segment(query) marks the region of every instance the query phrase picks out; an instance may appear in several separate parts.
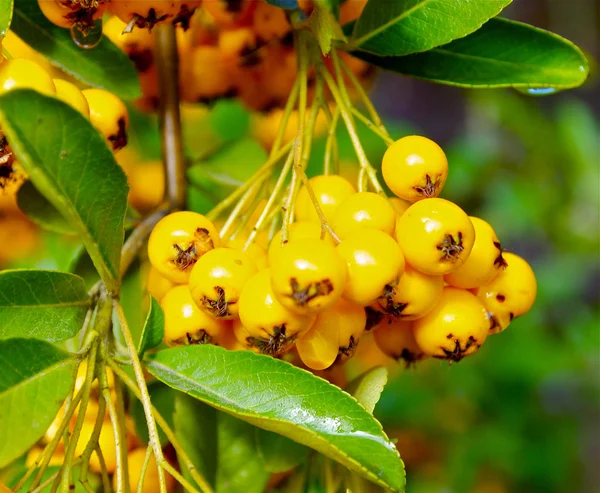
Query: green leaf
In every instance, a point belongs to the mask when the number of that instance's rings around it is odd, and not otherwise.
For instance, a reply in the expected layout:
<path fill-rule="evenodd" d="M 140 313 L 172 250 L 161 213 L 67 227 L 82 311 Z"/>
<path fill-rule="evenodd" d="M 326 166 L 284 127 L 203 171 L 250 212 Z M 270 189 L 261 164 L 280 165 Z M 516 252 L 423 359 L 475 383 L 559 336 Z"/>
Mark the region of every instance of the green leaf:
<path fill-rule="evenodd" d="M 76 231 L 49 201 L 42 195 L 37 190 L 31 182 L 27 180 L 20 188 L 17 195 L 17 200 L 19 208 L 32 220 L 44 229 L 64 234 L 74 234 Z"/>
<path fill-rule="evenodd" d="M 306 458 L 309 452 L 308 448 L 281 435 L 258 428 L 255 428 L 255 432 L 258 454 L 265 469 L 272 473 L 285 472 L 302 463 Z"/>
<path fill-rule="evenodd" d="M 157 352 L 148 363 L 148 370 L 160 380 L 205 402 L 210 405 L 266 430 L 276 432 L 321 452 L 380 485 L 395 491 L 404 491 L 405 481 L 403 464 L 395 448 L 384 433 L 380 424 L 353 398 L 335 386 L 284 361 L 245 351 L 230 351 L 211 345 L 179 347 Z"/>
<path fill-rule="evenodd" d="M 262 493 L 270 475 L 264 468 L 257 452 L 254 434 L 254 427 L 243 421 L 224 413 L 217 413 L 218 425 L 217 429 L 218 439 L 218 461 L 216 493 Z"/>
<path fill-rule="evenodd" d="M 376 367 L 362 374 L 349 383 L 346 391 L 353 395 L 364 408 L 372 414 L 388 380 L 388 370 L 384 367 Z"/>
<path fill-rule="evenodd" d="M 118 291 L 120 253 L 123 242 L 123 226 L 127 203 L 128 188 L 125 175 L 101 136 L 80 113 L 61 101 L 30 90 L 15 90 L 0 97 L 0 120 L 17 158 L 38 190 L 67 220 L 79 235 L 102 278 L 110 291 Z"/>
<path fill-rule="evenodd" d="M 466 87 L 494 88 L 503 87 L 543 87 L 559 89 L 578 87 L 586 80 L 588 72 L 588 62 L 579 49 L 569 41 L 557 35 L 529 25 L 500 18 L 496 18 L 491 20 L 476 32 L 464 38 L 456 40 L 447 45 L 423 53 L 400 57 L 379 57 L 361 52 L 352 52 L 353 55 L 376 66 L 402 74 L 444 84 Z"/>
<path fill-rule="evenodd" d="M 5 270 L 0 273 L 0 339 L 19 338 L 31 338 L 55 342 L 70 339 L 80 331 L 90 304 L 89 297 L 83 279 L 70 273 L 38 270 Z"/>
<path fill-rule="evenodd" d="M 92 86 L 105 89 L 124 99 L 134 99 L 142 96 L 137 73 L 134 66 L 125 53 L 104 37 L 97 46 L 91 49 L 82 49 L 73 42 L 69 30 L 54 25 L 47 19 L 38 7 L 38 2 L 33 0 L 16 0 L 14 13 L 11 28 L 21 39 L 45 57 L 52 63 L 69 74 Z"/>
<path fill-rule="evenodd" d="M 173 418 L 175 407 L 175 395 L 177 394 L 174 390 L 160 382 L 155 381 L 148 385 L 151 401 L 161 415 L 167 422 L 172 429 L 173 426 Z M 146 445 L 149 441 L 148 428 L 142 403 L 135 398 L 131 407 L 131 414 L 135 424 L 136 434 L 141 441 Z M 159 427 L 158 432 L 160 442 L 162 446 L 166 445 L 168 441 L 162 430 Z"/>
<path fill-rule="evenodd" d="M 181 392 L 177 392 L 175 396 L 174 431 L 183 448 L 196 468 L 213 488 L 216 484 L 217 468 L 218 461 L 217 452 L 217 410 Z"/>
<path fill-rule="evenodd" d="M 32 339 L 11 339 L 0 342 L 0 421 L 0 467 L 3 467 L 25 452 L 42 437 L 54 418 L 75 381 L 76 360 L 70 355 L 59 350 L 46 342 Z"/>
<path fill-rule="evenodd" d="M 469 34 L 481 27 L 486 21 L 495 16 L 513 0 L 369 0 L 354 27 L 350 44 L 352 48 L 383 56 L 399 56 L 428 50 Z"/>
<path fill-rule="evenodd" d="M 14 5 L 13 4 L 13 0 L 0 0 L 0 35 L 5 36 L 10 26 L 13 14 Z"/>
<path fill-rule="evenodd" d="M 224 142 L 235 141 L 241 139 L 248 134 L 250 123 L 250 115 L 247 109 L 238 101 L 234 99 L 223 99 L 217 101 L 209 114 L 209 122 L 212 129 Z"/>
<path fill-rule="evenodd" d="M 164 316 L 162 308 L 156 299 L 150 295 L 150 307 L 148 313 L 142 332 L 139 344 L 138 351 L 141 358 L 147 350 L 152 349 L 160 345 L 162 341 L 164 333 Z"/>

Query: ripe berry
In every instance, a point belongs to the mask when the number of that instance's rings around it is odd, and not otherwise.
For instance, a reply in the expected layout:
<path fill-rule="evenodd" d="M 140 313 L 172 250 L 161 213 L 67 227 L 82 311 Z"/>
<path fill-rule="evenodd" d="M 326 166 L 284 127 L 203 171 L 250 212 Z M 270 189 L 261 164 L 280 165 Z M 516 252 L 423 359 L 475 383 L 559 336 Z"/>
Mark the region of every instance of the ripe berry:
<path fill-rule="evenodd" d="M 286 308 L 301 314 L 309 314 L 324 310 L 332 305 L 341 297 L 347 278 L 347 267 L 345 262 L 337 253 L 335 247 L 321 240 L 305 239 L 287 243 L 271 262 L 271 273 L 273 290 L 278 299 Z"/>
<path fill-rule="evenodd" d="M 244 252 L 229 248 L 215 248 L 205 254 L 197 261 L 192 270 L 189 281 L 189 288 L 192 296 L 198 307 L 213 317 L 223 319 L 232 319 L 238 317 L 238 301 L 242 288 L 249 278 L 258 271 L 254 263 Z"/>
<path fill-rule="evenodd" d="M 450 285 L 464 289 L 473 289 L 490 282 L 506 267 L 506 262 L 503 257 L 503 253 L 501 245 L 492 227 L 485 221 L 476 217 L 469 217 L 475 229 L 475 240 L 470 254 L 464 264 L 455 271 L 444 276 L 444 280 Z"/>
<path fill-rule="evenodd" d="M 338 205 L 350 196 L 356 193 L 354 186 L 344 178 L 336 175 L 322 175 L 310 178 L 309 183 L 313 190 L 321 209 L 324 214 L 326 219 L 330 221 Z M 297 221 L 305 220 L 319 222 L 319 218 L 306 188 L 303 185 L 298 194 L 295 206 L 295 217 Z"/>
<path fill-rule="evenodd" d="M 413 204 L 398 220 L 396 235 L 397 241 L 405 256 L 407 263 L 426 274 L 433 275 L 443 275 L 456 270 L 462 266 L 470 254 L 475 238 L 475 230 L 468 216 L 460 207 L 449 201 L 438 198 L 419 201 Z"/>
<path fill-rule="evenodd" d="M 224 27 L 231 27 L 238 26 L 242 24 L 251 17 L 254 8 L 258 2 L 251 0 L 211 0 L 203 2 L 203 9 L 210 14 L 210 18 L 219 26 Z"/>
<path fill-rule="evenodd" d="M 192 268 L 198 259 L 206 252 L 220 246 L 220 239 L 214 224 L 204 216 L 193 212 L 176 212 L 167 216 L 157 223 L 149 237 L 148 246 L 148 253 L 151 264 L 165 277 L 175 283 L 186 283 L 189 278 Z"/>
<path fill-rule="evenodd" d="M 348 235 L 337 248 L 338 255 L 344 259 L 348 267 L 348 278 L 343 295 L 345 299 L 361 306 L 368 306 L 379 298 L 384 297 L 395 288 L 404 271 L 405 263 L 403 254 L 396 242 L 388 235 L 378 230 L 372 230 L 367 234 L 359 230 Z"/>
<path fill-rule="evenodd" d="M 105 138 L 108 142 L 113 151 L 117 151 L 124 147 L 127 143 L 127 128 L 129 121 L 129 117 L 127 108 L 119 98 L 110 92 L 100 89 L 85 89 L 82 92 L 88 102 L 90 114 L 90 121 Z"/>
<path fill-rule="evenodd" d="M 258 348 L 260 352 L 276 356 L 285 352 L 294 344 L 297 337 L 310 328 L 315 320 L 315 316 L 306 316 L 290 311 L 279 302 L 271 285 L 271 269 L 266 269 L 257 273 L 247 281 L 242 290 L 239 301 L 239 316 L 243 329 L 239 327 L 235 330 L 245 332 L 245 338 L 236 333 L 238 340 L 242 339 L 246 344 Z"/>
<path fill-rule="evenodd" d="M 290 224 L 288 231 L 288 242 L 295 242 L 302 239 L 320 239 L 321 235 L 321 225 L 319 222 L 311 221 L 298 221 Z M 274 236 L 269 245 L 268 254 L 269 263 L 272 264 L 275 258 L 281 250 L 282 246 L 281 239 L 281 231 L 278 231 Z M 333 245 L 333 239 L 328 235 L 326 235 L 323 241 Z"/>
<path fill-rule="evenodd" d="M 408 136 L 398 140 L 389 147 L 384 154 L 382 165 L 382 172 L 385 182 L 395 195 L 407 201 L 414 202 L 426 198 L 430 198 L 438 196 L 444 186 L 448 172 L 448 163 L 444 152 L 436 143 L 429 139 L 419 136 Z"/>
<path fill-rule="evenodd" d="M 110 9 L 114 15 L 118 16 L 122 21 L 128 24 L 133 20 L 138 28 L 145 28 L 152 29 L 157 23 L 166 22 L 170 22 L 174 24 L 180 24 L 185 28 L 188 28 L 190 19 L 197 7 L 201 4 L 201 0 L 111 0 Z"/>
<path fill-rule="evenodd" d="M 43 94 L 50 95 L 56 94 L 56 87 L 50 75 L 39 65 L 35 62 L 25 59 L 14 59 L 10 60 L 5 60 L 0 65 L 0 94 L 15 89 L 33 89 Z"/>
<path fill-rule="evenodd" d="M 164 327 L 164 342 L 169 346 L 210 343 L 214 344 L 218 343 L 221 334 L 227 327 L 227 322 L 218 320 L 207 313 L 199 309 L 193 300 L 187 285 L 180 285 L 173 288 L 166 293 L 161 302 L 165 320 Z"/>
<path fill-rule="evenodd" d="M 342 240 L 354 230 L 366 228 L 373 229 L 377 229 L 391 236 L 394 234 L 396 218 L 396 214 L 392 206 L 387 199 L 375 193 L 369 192 L 359 192 L 348 197 L 342 202 L 338 206 L 333 214 L 331 224 L 335 232 Z"/>
<path fill-rule="evenodd" d="M 174 283 L 162 275 L 160 273 L 155 267 L 151 266 L 148 272 L 146 283 L 146 288 L 147 292 L 155 298 L 159 303 L 168 291 L 176 285 Z"/>
<path fill-rule="evenodd" d="M 480 287 L 478 293 L 478 297 L 483 303 L 491 318 L 490 334 L 498 333 L 506 329 L 513 319 L 528 312 L 534 304 L 537 292 L 537 285 L 535 275 L 527 261 L 517 255 L 510 253 L 504 253 L 504 259 L 507 264 L 505 270 L 501 271 L 491 282 Z"/>
<path fill-rule="evenodd" d="M 484 342 L 488 334 L 489 324 L 486 310 L 481 301 L 474 295 L 468 291 L 452 287 L 445 287 L 440 300 L 436 307 L 427 315 L 413 322 L 413 329 L 416 342 L 426 355 L 457 362 L 478 350 Z"/>
<path fill-rule="evenodd" d="M 441 297 L 444 284 L 442 276 L 430 276 L 419 271 L 406 264 L 404 272 L 399 281 L 386 295 L 377 300 L 375 307 L 388 315 L 392 318 L 396 318 L 404 320 L 414 320 L 422 317 L 429 313 L 437 304 Z"/>
<path fill-rule="evenodd" d="M 56 89 L 56 97 L 69 105 L 78 111 L 88 119 L 90 115 L 88 102 L 82 92 L 73 84 L 67 81 L 60 79 L 52 79 Z"/>
<path fill-rule="evenodd" d="M 405 321 L 384 319 L 374 330 L 374 338 L 378 347 L 387 355 L 399 362 L 403 360 L 407 367 L 419 361 L 427 358 L 424 352 L 417 344 L 412 328 L 412 323 Z"/>

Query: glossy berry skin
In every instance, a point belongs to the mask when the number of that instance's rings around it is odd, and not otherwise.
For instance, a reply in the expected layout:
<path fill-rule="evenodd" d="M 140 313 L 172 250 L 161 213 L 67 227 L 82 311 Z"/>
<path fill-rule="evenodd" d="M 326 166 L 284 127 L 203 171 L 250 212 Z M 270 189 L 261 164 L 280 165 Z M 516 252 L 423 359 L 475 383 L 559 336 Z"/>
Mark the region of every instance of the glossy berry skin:
<path fill-rule="evenodd" d="M 127 129 L 129 122 L 129 117 L 127 109 L 125 105 L 118 97 L 111 93 L 102 89 L 85 89 L 82 92 L 88 102 L 90 114 L 90 121 L 94 126 L 105 138 L 113 151 L 117 151 L 124 147 L 127 143 Z"/>
<path fill-rule="evenodd" d="M 319 222 L 311 221 L 298 221 L 290 224 L 288 231 L 288 242 L 295 242 L 302 239 L 320 239 L 321 233 L 321 225 Z M 268 259 L 270 264 L 272 263 L 277 255 L 281 250 L 282 246 L 281 239 L 281 231 L 277 231 L 269 245 L 268 252 Z M 333 245 L 333 239 L 328 235 L 326 235 L 323 241 L 329 244 Z"/>
<path fill-rule="evenodd" d="M 268 261 L 267 250 L 263 247 L 255 242 L 251 243 L 244 252 L 244 249 L 246 238 L 238 235 L 236 238 L 232 239 L 227 242 L 227 247 L 242 251 L 253 261 L 256 266 L 257 270 L 262 270 L 268 267 Z"/>
<path fill-rule="evenodd" d="M 316 197 L 320 207 L 327 220 L 330 221 L 338 205 L 350 196 L 356 193 L 354 186 L 345 179 L 337 175 L 321 175 L 310 178 L 309 183 Z M 318 222 L 320 221 L 315 208 L 310 198 L 307 188 L 303 185 L 298 194 L 295 206 L 295 216 L 297 221 L 311 221 Z"/>
<path fill-rule="evenodd" d="M 252 28 L 258 37 L 263 43 L 267 43 L 275 39 L 284 37 L 291 30 L 291 26 L 283 9 L 275 7 L 266 2 L 256 2 L 252 18 Z"/>
<path fill-rule="evenodd" d="M 511 253 L 503 253 L 504 258 L 507 264 L 506 268 L 495 277 L 491 282 L 480 287 L 478 293 L 478 297 L 483 303 L 489 314 L 491 323 L 490 330 L 491 334 L 500 332 L 507 328 L 512 320 L 528 312 L 535 302 L 537 291 L 537 284 L 534 272 L 526 260 L 519 256 Z"/>
<path fill-rule="evenodd" d="M 88 119 L 90 115 L 88 102 L 82 92 L 73 84 L 67 81 L 60 79 L 52 79 L 56 89 L 56 97 L 69 105 L 78 111 Z"/>
<path fill-rule="evenodd" d="M 148 273 L 146 284 L 146 288 L 147 292 L 155 298 L 159 303 L 168 291 L 176 285 L 176 284 L 171 281 L 162 275 L 156 268 L 151 266 Z"/>
<path fill-rule="evenodd" d="M 401 199 L 397 197 L 392 197 L 388 199 L 390 203 L 394 209 L 397 215 L 397 217 L 400 217 L 412 204 L 411 202 Z"/>
<path fill-rule="evenodd" d="M 506 266 L 501 245 L 492 227 L 485 221 L 476 217 L 469 217 L 475 229 L 475 239 L 473 247 L 469 256 L 462 266 L 455 271 L 444 276 L 444 280 L 450 285 L 464 289 L 472 289 L 491 282 Z"/>
<path fill-rule="evenodd" d="M 192 297 L 200 309 L 212 316 L 219 319 L 233 319 L 238 317 L 238 303 L 241 290 L 249 278 L 257 272 L 255 264 L 246 254 L 241 251 L 229 248 L 216 248 L 204 254 L 196 263 L 192 269 L 189 281 L 189 287 Z"/>
<path fill-rule="evenodd" d="M 300 357 L 305 365 L 314 370 L 322 370 L 332 365 L 340 354 L 344 357 L 352 356 L 358 343 L 359 339 L 365 328 L 366 316 L 364 309 L 341 298 L 337 303 L 327 310 L 319 313 L 311 329 L 299 338 L 296 342 L 296 348 Z"/>
<path fill-rule="evenodd" d="M 75 24 L 76 20 L 74 16 L 76 9 L 68 7 L 58 0 L 38 0 L 38 6 L 46 18 L 55 25 L 62 28 L 70 28 Z"/>
<path fill-rule="evenodd" d="M 175 283 L 180 284 L 188 282 L 191 271 L 197 260 L 208 251 L 220 246 L 220 240 L 218 232 L 212 222 L 203 215 L 192 212 L 183 211 L 170 214 L 157 223 L 149 237 L 148 246 L 148 253 L 151 264 L 165 277 Z"/>
<path fill-rule="evenodd" d="M 422 317 L 426 315 L 436 306 L 440 299 L 442 294 L 444 284 L 442 276 L 431 276 L 423 273 L 413 268 L 407 264 L 403 274 L 396 286 L 385 296 L 377 300 L 375 308 L 385 313 L 393 318 L 405 320 L 414 320 Z"/>
<path fill-rule="evenodd" d="M 271 264 L 272 287 L 277 299 L 288 309 L 301 314 L 307 315 L 321 311 L 333 305 L 342 295 L 348 275 L 346 263 L 337 253 L 335 247 L 321 240 L 309 239 L 305 239 L 286 243 Z"/>
<path fill-rule="evenodd" d="M 176 346 L 194 344 L 217 343 L 221 334 L 227 327 L 227 321 L 218 320 L 202 310 L 198 308 L 191 295 L 187 285 L 180 285 L 173 288 L 167 292 L 161 301 L 161 306 L 163 310 L 165 319 L 164 334 L 164 342 L 169 346 Z"/>
<path fill-rule="evenodd" d="M 271 285 L 271 269 L 266 269 L 257 273 L 247 281 L 242 290 L 239 301 L 239 315 L 241 323 L 246 334 L 246 343 L 257 348 L 263 353 L 273 355 L 279 355 L 290 349 L 297 337 L 310 328 L 315 320 L 315 316 L 304 316 L 289 310 L 280 303 Z M 236 333 L 236 337 L 240 340 L 240 336 Z"/>
<path fill-rule="evenodd" d="M 0 94 L 15 89 L 32 89 L 46 95 L 56 95 L 56 87 L 50 75 L 37 63 L 27 59 L 13 59 L 11 60 L 4 60 L 0 65 Z"/>
<path fill-rule="evenodd" d="M 386 318 L 377 325 L 374 330 L 374 338 L 377 345 L 383 353 L 399 362 L 404 361 L 407 367 L 417 362 L 427 358 L 425 354 L 417 344 L 415 338 L 412 328 L 412 323 L 405 321 L 388 319 Z"/>
<path fill-rule="evenodd" d="M 241 0 L 233 2 L 229 0 L 211 0 L 203 3 L 203 9 L 210 14 L 210 16 L 217 26 L 228 27 L 238 26 L 242 24 L 246 21 L 251 18 L 253 10 L 258 2 L 251 0 Z"/>
<path fill-rule="evenodd" d="M 459 207 L 453 203 L 444 199 L 434 198 L 415 202 L 398 220 L 396 234 L 396 239 L 405 256 L 407 262 L 417 269 L 426 274 L 433 275 L 443 275 L 455 271 L 463 265 L 469 256 L 475 240 L 475 230 L 467 214 Z"/>
<path fill-rule="evenodd" d="M 413 202 L 426 198 L 438 197 L 446 181 L 448 172 L 448 162 L 445 154 L 439 145 L 427 138 L 415 135 L 402 138 L 393 143 L 385 152 L 382 163 L 382 172 L 385 182 L 395 195 L 402 199 Z"/>
<path fill-rule="evenodd" d="M 360 306 L 368 306 L 391 291 L 397 284 L 404 271 L 405 263 L 403 254 L 396 242 L 388 235 L 378 230 L 369 231 L 367 235 L 362 231 L 358 230 L 348 235 L 337 248 L 338 255 L 346 262 L 348 269 L 348 280 L 345 286 L 343 294 L 344 298 Z"/>
<path fill-rule="evenodd" d="M 366 228 L 379 230 L 391 236 L 394 234 L 396 219 L 396 214 L 392 206 L 387 199 L 375 193 L 369 192 L 360 192 L 352 195 L 339 204 L 334 213 L 332 219 L 331 224 L 335 232 L 342 240 L 353 231 L 359 229 Z"/>
<path fill-rule="evenodd" d="M 413 322 L 413 329 L 416 342 L 425 354 L 437 358 L 458 362 L 464 357 L 476 352 L 484 342 L 488 334 L 489 322 L 486 310 L 481 301 L 474 295 L 468 291 L 452 287 L 445 287 L 440 300 L 436 307 L 424 317 Z"/>

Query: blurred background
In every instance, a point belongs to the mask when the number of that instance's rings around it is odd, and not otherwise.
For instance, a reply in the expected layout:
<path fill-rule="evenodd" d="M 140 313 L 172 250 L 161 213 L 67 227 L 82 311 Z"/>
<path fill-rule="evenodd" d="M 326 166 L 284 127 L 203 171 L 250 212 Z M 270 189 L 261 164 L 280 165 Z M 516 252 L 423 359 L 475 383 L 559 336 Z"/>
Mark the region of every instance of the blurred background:
<path fill-rule="evenodd" d="M 505 248 L 529 259 L 538 277 L 538 299 L 531 313 L 514 321 L 506 332 L 495 336 L 474 356 L 452 365 L 431 360 L 409 370 L 381 357 L 367 336 L 361 343 L 358 356 L 348 366 L 351 376 L 374 364 L 389 364 L 392 376 L 374 413 L 394 438 L 407 467 L 408 493 L 592 493 L 600 490 L 600 86 L 596 62 L 600 57 L 600 3 L 596 0 L 516 0 L 502 15 L 554 31 L 573 41 L 586 52 L 593 72 L 584 88 L 536 98 L 511 90 L 465 90 L 378 73 L 371 94 L 394 137 L 416 132 L 438 141 L 449 155 L 450 174 L 443 196 L 493 224 Z M 233 101 L 222 101 L 208 108 L 184 107 L 186 153 L 190 161 L 189 208 L 204 213 L 220 198 L 214 182 L 229 192 L 264 161 L 266 153 L 254 139 L 256 118 Z M 37 267 L 73 270 L 85 276 L 90 267 L 77 240 L 56 232 L 43 232 L 17 211 L 12 195 L 0 193 L 0 267 Z M 131 150 L 124 150 L 116 157 L 128 173 L 132 188 L 130 202 L 140 210 L 151 208 L 162 197 L 159 141 L 153 119 L 131 108 Z M 122 296 L 133 330 L 143 322 L 143 273 L 138 268 L 127 277 Z M 386 146 L 363 126 L 360 135 L 372 163 L 380 163 Z M 346 133 L 339 132 L 340 157 L 347 162 L 356 162 Z M 310 168 L 313 175 L 321 170 L 324 140 L 316 141 Z M 146 165 L 127 168 L 142 158 Z"/>

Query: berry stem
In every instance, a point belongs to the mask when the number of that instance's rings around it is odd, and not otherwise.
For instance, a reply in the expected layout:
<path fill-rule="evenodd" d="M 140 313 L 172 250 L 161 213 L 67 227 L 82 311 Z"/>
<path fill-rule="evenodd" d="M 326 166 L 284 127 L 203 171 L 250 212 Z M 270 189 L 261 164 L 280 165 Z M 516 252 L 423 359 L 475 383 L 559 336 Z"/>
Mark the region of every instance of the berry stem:
<path fill-rule="evenodd" d="M 341 116 L 344 121 L 361 167 L 364 169 L 372 186 L 377 193 L 384 194 L 383 188 L 379 182 L 376 175 L 376 170 L 372 167 L 360 142 L 351 112 L 346 103 L 345 99 L 333 78 L 326 68 L 321 63 L 320 71 L 340 111 Z M 339 64 L 335 64 L 337 58 L 333 57 L 334 63 L 339 70 Z"/>
<path fill-rule="evenodd" d="M 286 132 L 290 116 L 294 109 L 298 98 L 300 86 L 300 79 L 297 78 L 287 99 L 277 133 L 268 157 L 273 157 L 278 152 Z"/>
<path fill-rule="evenodd" d="M 269 217 L 270 211 L 271 211 L 285 184 L 285 181 L 292 167 L 294 156 L 294 152 L 290 151 L 273 190 L 260 216 L 249 235 L 244 246 L 244 252 L 251 245 Z"/>
<path fill-rule="evenodd" d="M 356 108 L 352 106 L 351 110 L 352 114 L 368 127 L 371 131 L 380 137 L 385 143 L 388 147 L 394 143 L 394 139 L 390 137 L 386 130 L 385 132 L 371 120 L 366 117 Z"/>
<path fill-rule="evenodd" d="M 140 474 L 137 485 L 136 489 L 136 493 L 143 493 L 143 488 L 146 472 L 148 468 L 150 460 L 152 456 L 153 452 L 152 448 L 149 444 L 146 449 L 146 453 L 144 459 L 140 472 Z"/>
<path fill-rule="evenodd" d="M 89 461 L 94 450 L 97 446 L 102 426 L 103 426 L 106 409 L 106 403 L 104 399 L 99 399 L 98 404 L 98 412 L 92 433 L 90 439 L 81 456 L 82 462 L 79 477 L 79 481 L 84 485 L 89 485 L 88 481 Z"/>
<path fill-rule="evenodd" d="M 156 26 L 155 43 L 155 54 L 159 84 L 159 113 L 160 117 L 159 122 L 162 144 L 162 154 L 166 180 L 166 197 L 171 207 L 177 209 L 184 209 L 186 200 L 185 191 L 185 167 L 181 135 L 181 125 L 179 101 L 179 78 L 177 40 L 174 26 L 169 23 L 165 23 Z"/>
<path fill-rule="evenodd" d="M 254 181 L 234 207 L 220 231 L 220 235 L 221 239 L 228 239 L 230 235 L 230 231 L 240 215 L 249 208 L 249 204 L 253 201 L 259 192 L 262 185 L 268 176 L 267 172 L 258 180 Z"/>
<path fill-rule="evenodd" d="M 326 175 L 337 174 L 339 170 L 339 161 L 337 139 L 336 132 L 340 114 L 339 108 L 337 106 L 330 119 L 325 151 L 324 162 L 324 174 Z M 333 167 L 332 164 L 332 158 L 333 160 Z"/>
<path fill-rule="evenodd" d="M 155 420 L 153 416 L 151 401 L 136 347 L 122 307 L 118 301 L 113 298 L 112 302 L 119 321 L 122 333 L 126 343 L 135 375 L 136 381 L 140 391 L 140 398 L 144 411 L 147 423 L 149 435 L 149 443 L 153 448 L 157 463 L 161 464 L 163 460 L 163 456 Z M 166 488 L 164 470 L 160 467 L 158 467 L 160 491 L 162 493 L 166 493 Z"/>
<path fill-rule="evenodd" d="M 153 405 L 152 411 L 157 423 L 163 431 L 168 441 L 172 445 L 176 452 L 181 466 L 186 468 L 191 476 L 204 493 L 213 493 L 212 488 L 208 482 L 200 473 L 193 464 L 179 441 L 165 419 L 157 410 Z M 116 361 L 109 359 L 107 364 L 119 378 L 131 391 L 140 401 L 141 399 L 141 394 L 140 390 L 136 384 L 131 378 L 119 365 Z"/>

